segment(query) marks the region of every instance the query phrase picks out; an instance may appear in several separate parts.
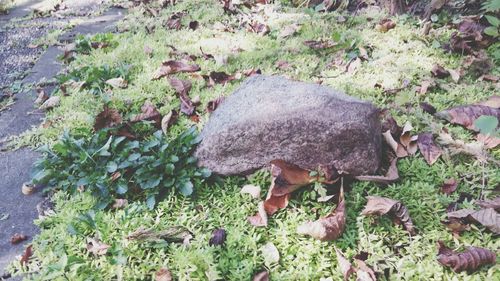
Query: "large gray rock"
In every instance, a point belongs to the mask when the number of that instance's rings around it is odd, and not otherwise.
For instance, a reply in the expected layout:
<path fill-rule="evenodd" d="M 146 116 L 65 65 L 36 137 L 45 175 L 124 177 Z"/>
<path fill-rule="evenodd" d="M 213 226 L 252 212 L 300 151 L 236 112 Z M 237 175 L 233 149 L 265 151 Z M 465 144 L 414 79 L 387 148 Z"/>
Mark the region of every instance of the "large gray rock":
<path fill-rule="evenodd" d="M 239 174 L 246 174 L 268 165 L 271 160 L 281 159 L 308 169 L 316 169 L 320 165 L 333 165 L 336 169 L 353 175 L 374 174 L 379 167 L 381 155 L 381 128 L 377 109 L 368 102 L 364 102 L 336 91 L 328 87 L 289 80 L 283 77 L 258 75 L 247 79 L 237 91 L 226 99 L 211 115 L 201 134 L 202 140 L 195 153 L 199 160 L 199 165 L 207 167 L 216 173 L 224 175 Z"/>

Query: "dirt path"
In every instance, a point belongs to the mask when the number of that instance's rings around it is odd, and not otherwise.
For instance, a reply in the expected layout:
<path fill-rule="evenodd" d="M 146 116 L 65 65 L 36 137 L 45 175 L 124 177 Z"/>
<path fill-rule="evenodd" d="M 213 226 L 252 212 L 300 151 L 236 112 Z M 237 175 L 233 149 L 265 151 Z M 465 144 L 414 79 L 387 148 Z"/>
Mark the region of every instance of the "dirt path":
<path fill-rule="evenodd" d="M 43 118 L 43 112 L 38 111 L 34 106 L 35 93 L 34 88 L 39 82 L 50 81 L 63 67 L 56 58 L 63 52 L 56 46 L 48 45 L 47 48 L 30 46 L 37 41 L 42 41 L 51 32 L 66 29 L 72 20 L 79 19 L 80 23 L 59 36 L 57 42 L 70 42 L 78 34 L 91 34 L 112 31 L 114 23 L 122 18 L 125 11 L 121 9 L 110 8 L 101 0 L 63 0 L 64 9 L 50 12 L 48 16 L 38 17 L 32 17 L 33 10 L 38 9 L 46 2 L 24 0 L 20 5 L 14 8 L 6 15 L 0 15 L 0 102 L 6 99 L 10 101 L 4 109 L 0 111 L 0 149 L 9 137 L 18 135 L 31 128 L 40 124 Z M 32 221 L 38 217 L 36 205 L 44 199 L 40 191 L 27 197 L 20 192 L 22 184 L 30 180 L 30 171 L 33 163 L 40 154 L 26 148 L 15 151 L 0 151 L 0 190 L 2 197 L 0 204 L 0 280 L 10 278 L 4 271 L 5 267 L 22 252 L 33 236 L 39 231 Z M 10 238 L 16 233 L 27 235 L 29 239 L 17 245 L 11 245 Z M 50 93 L 54 86 L 44 86 L 45 93 Z"/>

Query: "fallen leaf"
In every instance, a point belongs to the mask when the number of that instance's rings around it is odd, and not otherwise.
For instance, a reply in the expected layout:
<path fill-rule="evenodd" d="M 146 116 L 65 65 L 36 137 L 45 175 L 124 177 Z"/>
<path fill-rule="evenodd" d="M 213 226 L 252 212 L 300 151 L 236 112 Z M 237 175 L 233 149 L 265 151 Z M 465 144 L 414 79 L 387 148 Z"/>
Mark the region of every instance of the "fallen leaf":
<path fill-rule="evenodd" d="M 418 87 L 418 91 L 421 95 L 425 95 L 428 91 L 429 89 L 434 87 L 435 86 L 435 82 L 430 80 L 425 80 L 423 81 L 422 81 L 420 86 Z"/>
<path fill-rule="evenodd" d="M 224 72 L 217 72 L 213 71 L 208 75 L 204 75 L 205 80 L 208 80 L 208 84 L 211 86 L 213 86 L 216 84 L 225 84 L 236 79 L 237 78 L 233 75 L 230 75 Z"/>
<path fill-rule="evenodd" d="M 354 259 L 355 262 L 357 266 L 357 271 L 356 269 L 357 276 L 356 280 L 359 281 L 377 281 L 376 276 L 374 271 L 368 266 L 367 266 L 365 262 L 359 259 Z"/>
<path fill-rule="evenodd" d="M 410 155 L 411 155 L 415 154 L 418 148 L 417 142 L 418 140 L 418 135 L 411 135 L 411 130 L 412 132 L 413 128 L 410 122 L 406 122 L 403 128 L 402 133 L 399 139 L 400 144 L 401 144 L 408 153 Z"/>
<path fill-rule="evenodd" d="M 435 77 L 442 79 L 443 78 L 450 76 L 450 72 L 440 65 L 439 64 L 435 64 L 432 69 L 431 72 L 432 76 Z"/>
<path fill-rule="evenodd" d="M 169 111 L 165 116 L 163 116 L 161 123 L 161 128 L 164 134 L 167 134 L 168 128 L 174 123 L 177 118 L 177 112 L 173 111 Z"/>
<path fill-rule="evenodd" d="M 264 260 L 264 262 L 268 267 L 273 264 L 278 263 L 280 259 L 280 255 L 278 250 L 275 245 L 271 242 L 268 242 L 268 243 L 261 247 L 260 249 L 262 253 Z"/>
<path fill-rule="evenodd" d="M 417 141 L 418 147 L 424 158 L 429 165 L 433 165 L 439 158 L 442 154 L 442 152 L 441 148 L 436 145 L 433 140 L 433 136 L 432 133 L 422 133 L 418 135 L 418 139 Z"/>
<path fill-rule="evenodd" d="M 110 245 L 105 244 L 101 242 L 96 238 L 87 238 L 87 247 L 86 247 L 89 252 L 95 255 L 105 255 L 110 247 Z"/>
<path fill-rule="evenodd" d="M 161 66 L 157 69 L 153 75 L 153 76 L 152 80 L 156 80 L 169 75 L 181 72 L 195 72 L 200 70 L 199 66 L 195 64 L 188 64 L 182 61 L 170 60 L 168 61 L 164 61 Z"/>
<path fill-rule="evenodd" d="M 185 14 L 181 12 L 177 12 L 177 13 L 172 14 L 168 20 L 167 21 L 165 25 L 168 29 L 171 29 L 178 30 L 182 28 L 181 22 L 182 18 Z"/>
<path fill-rule="evenodd" d="M 170 84 L 175 90 L 180 100 L 180 111 L 188 116 L 193 115 L 194 111 L 195 111 L 195 107 L 188 95 L 188 93 L 191 89 L 192 85 L 190 81 L 186 80 L 183 80 L 175 78 L 172 78 L 168 80 Z"/>
<path fill-rule="evenodd" d="M 490 107 L 498 109 L 500 108 L 500 96 L 496 95 L 490 96 L 487 100 L 477 103 L 477 105 L 481 105 Z"/>
<path fill-rule="evenodd" d="M 376 30 L 380 32 L 384 32 L 384 33 L 390 30 L 391 29 L 395 28 L 396 25 L 397 24 L 390 19 L 386 18 L 384 19 L 382 19 L 375 27 Z"/>
<path fill-rule="evenodd" d="M 488 208 L 486 209 L 482 209 L 478 211 L 473 210 L 469 209 L 464 209 L 448 213 L 447 215 L 449 219 L 463 219 L 469 222 L 474 223 L 478 223 L 482 225 L 496 234 L 500 234 L 500 215 L 492 208 Z"/>
<path fill-rule="evenodd" d="M 385 176 L 372 176 L 368 175 L 360 176 L 356 176 L 355 179 L 362 181 L 369 181 L 381 184 L 386 185 L 393 183 L 399 180 L 399 175 L 397 167 L 397 162 L 398 158 L 394 158 L 391 162 L 390 166 Z"/>
<path fill-rule="evenodd" d="M 291 64 L 286 61 L 280 60 L 275 63 L 276 68 L 277 68 L 281 70 L 286 70 L 291 68 Z"/>
<path fill-rule="evenodd" d="M 141 108 L 141 113 L 133 117 L 130 121 L 134 123 L 147 120 L 148 121 L 154 121 L 155 126 L 159 128 L 161 127 L 161 115 L 158 111 L 154 105 L 154 104 L 147 100 Z"/>
<path fill-rule="evenodd" d="M 337 45 L 337 43 L 331 40 L 306 40 L 308 41 L 304 41 L 304 44 L 309 47 L 313 49 L 318 50 L 324 49 L 331 48 Z"/>
<path fill-rule="evenodd" d="M 191 232 L 186 228 L 182 226 L 174 226 L 161 230 L 155 230 L 152 228 L 148 228 L 140 227 L 126 237 L 129 240 L 134 240 L 150 242 L 167 242 L 188 244 L 193 237 Z"/>
<path fill-rule="evenodd" d="M 498 196 L 492 199 L 479 200 L 474 203 L 482 208 L 486 209 L 491 208 L 497 210 L 495 211 L 500 211 L 500 196 Z"/>
<path fill-rule="evenodd" d="M 453 178 L 451 178 L 446 180 L 445 180 L 441 186 L 441 192 L 449 195 L 450 194 L 454 192 L 457 188 L 458 184 L 457 180 Z"/>
<path fill-rule="evenodd" d="M 266 211 L 264 207 L 264 202 L 260 202 L 258 205 L 258 210 L 257 214 L 253 216 L 249 216 L 248 219 L 249 223 L 254 226 L 259 227 L 266 227 L 268 223 L 268 216 Z"/>
<path fill-rule="evenodd" d="M 154 51 L 150 46 L 146 45 L 145 44 L 143 50 L 145 54 L 151 57 Z"/>
<path fill-rule="evenodd" d="M 262 271 L 254 275 L 253 279 L 251 280 L 256 281 L 269 281 L 269 275 L 268 271 Z"/>
<path fill-rule="evenodd" d="M 37 98 L 34 103 L 37 105 L 41 105 L 42 104 L 49 98 L 48 96 L 42 88 L 37 88 L 36 90 L 37 94 Z"/>
<path fill-rule="evenodd" d="M 341 187 L 339 199 L 336 209 L 333 210 L 332 213 L 325 217 L 313 222 L 307 222 L 297 227 L 297 233 L 303 235 L 308 235 L 316 239 L 323 241 L 328 241 L 335 240 L 341 236 L 344 231 L 345 227 L 346 216 L 345 211 L 345 202 L 344 197 L 343 188 Z"/>
<path fill-rule="evenodd" d="M 349 62 L 346 68 L 346 72 L 350 74 L 355 74 L 357 70 L 361 67 L 361 59 L 358 57 Z"/>
<path fill-rule="evenodd" d="M 455 83 L 458 83 L 462 75 L 463 75 L 460 70 L 447 69 L 449 70 L 448 71 L 452 79 Z"/>
<path fill-rule="evenodd" d="M 428 103 L 424 102 L 420 103 L 420 106 L 424 112 L 426 112 L 432 115 L 434 115 L 436 112 L 437 111 L 435 107 Z"/>
<path fill-rule="evenodd" d="M 344 280 L 348 280 L 351 274 L 355 273 L 355 269 L 352 265 L 344 256 L 342 252 L 335 247 L 334 247 L 336 254 L 337 259 L 340 271 L 341 271 L 344 277 Z"/>
<path fill-rule="evenodd" d="M 291 193 L 301 187 L 311 183 L 315 179 L 310 176 L 310 171 L 303 169 L 296 165 L 288 163 L 282 160 L 271 160 L 273 180 L 274 186 L 272 190 L 272 195 L 277 196 L 282 196 Z"/>
<path fill-rule="evenodd" d="M 474 125 L 474 121 L 481 116 L 486 115 L 497 117 L 497 119 L 500 119 L 500 109 L 482 105 L 467 105 L 465 106 L 461 106 L 455 107 L 436 113 L 437 117 L 444 119 L 453 124 L 457 124 L 463 126 L 468 129 L 472 130 L 477 131 Z"/>
<path fill-rule="evenodd" d="M 226 232 L 224 229 L 220 228 L 215 230 L 214 231 L 211 238 L 210 237 L 209 244 L 211 246 L 216 246 L 223 245 L 226 239 Z"/>
<path fill-rule="evenodd" d="M 471 230 L 470 229 L 470 227 L 467 223 L 460 219 L 448 219 L 450 220 L 441 221 L 447 228 L 451 230 L 454 237 L 458 238 L 462 232 Z"/>
<path fill-rule="evenodd" d="M 193 21 L 189 22 L 189 29 L 193 30 L 193 31 L 197 29 L 198 29 L 199 26 L 199 22 L 197 21 Z"/>
<path fill-rule="evenodd" d="M 261 190 L 260 186 L 252 185 L 248 184 L 250 185 L 244 185 L 240 191 L 241 194 L 250 194 L 252 198 L 256 199 L 260 198 L 260 194 Z"/>
<path fill-rule="evenodd" d="M 496 83 L 496 82 L 500 81 L 500 77 L 498 76 L 493 75 L 489 74 L 485 74 L 480 77 L 480 80 L 492 82 Z"/>
<path fill-rule="evenodd" d="M 155 281 L 171 281 L 173 280 L 171 272 L 166 268 L 162 268 L 158 270 L 155 275 Z"/>
<path fill-rule="evenodd" d="M 28 245 L 25 250 L 22 256 L 21 257 L 20 262 L 22 266 L 26 265 L 33 254 L 32 247 L 32 245 Z"/>
<path fill-rule="evenodd" d="M 128 200 L 126 199 L 115 199 L 115 201 L 112 206 L 113 209 L 121 209 L 125 208 L 128 204 Z"/>
<path fill-rule="evenodd" d="M 61 99 L 59 96 L 52 96 L 46 100 L 39 108 L 39 109 L 43 110 L 47 110 L 46 111 L 54 108 L 55 107 L 59 106 Z"/>
<path fill-rule="evenodd" d="M 266 24 L 256 21 L 254 21 L 250 23 L 249 22 L 247 30 L 258 34 L 262 36 L 267 34 L 270 32 L 270 28 Z"/>
<path fill-rule="evenodd" d="M 210 113 L 216 110 L 219 105 L 225 100 L 225 97 L 221 96 L 208 102 L 206 110 Z"/>
<path fill-rule="evenodd" d="M 105 128 L 109 128 L 114 127 L 122 123 L 122 117 L 118 110 L 109 108 L 106 104 L 102 111 L 96 116 L 94 124 L 94 130 L 97 131 Z"/>
<path fill-rule="evenodd" d="M 496 254 L 488 249 L 476 247 L 467 247 L 466 251 L 458 253 L 447 247 L 445 245 L 442 241 L 438 241 L 438 253 L 437 260 L 444 266 L 451 267 L 453 271 L 458 272 L 465 271 L 472 272 L 485 265 L 490 264 L 496 264 Z"/>
<path fill-rule="evenodd" d="M 298 31 L 300 27 L 299 25 L 294 23 L 294 24 L 289 25 L 283 28 L 280 32 L 278 36 L 280 38 L 286 38 L 292 36 Z"/>
<path fill-rule="evenodd" d="M 118 78 L 113 78 L 106 81 L 106 83 L 114 88 L 126 88 L 128 85 L 127 81 L 120 77 Z"/>
<path fill-rule="evenodd" d="M 18 244 L 28 239 L 28 237 L 27 236 L 23 234 L 15 233 L 11 238 L 10 240 L 11 244 Z"/>
<path fill-rule="evenodd" d="M 415 235 L 415 229 L 412 221 L 409 215 L 408 208 L 399 201 L 388 198 L 376 196 L 367 196 L 368 201 L 366 205 L 361 214 L 366 216 L 367 215 L 379 215 L 377 216 L 388 214 L 394 216 L 394 221 L 397 223 L 402 223 L 404 227 L 411 235 Z"/>

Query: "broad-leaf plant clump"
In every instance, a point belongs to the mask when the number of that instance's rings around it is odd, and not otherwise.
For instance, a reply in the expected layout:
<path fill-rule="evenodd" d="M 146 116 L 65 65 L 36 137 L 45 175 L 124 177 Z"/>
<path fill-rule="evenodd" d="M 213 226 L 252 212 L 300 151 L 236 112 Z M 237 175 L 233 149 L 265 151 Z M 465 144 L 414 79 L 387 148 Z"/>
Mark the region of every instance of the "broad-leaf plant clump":
<path fill-rule="evenodd" d="M 97 208 L 105 208 L 116 199 L 127 198 L 137 200 L 145 199 L 150 210 L 154 207 L 158 197 L 169 190 L 175 190 L 186 196 L 192 194 L 194 185 L 203 181 L 212 174 L 208 169 L 196 167 L 196 158 L 190 155 L 194 147 L 199 141 L 194 127 L 170 141 L 160 130 L 144 140 L 130 140 L 123 136 L 109 136 L 108 130 L 101 130 L 89 139 L 75 139 L 66 132 L 58 143 L 51 148 L 44 146 L 39 149 L 46 155 L 35 164 L 33 183 L 46 185 L 48 189 L 61 189 L 72 194 L 88 189 L 98 200 Z"/>

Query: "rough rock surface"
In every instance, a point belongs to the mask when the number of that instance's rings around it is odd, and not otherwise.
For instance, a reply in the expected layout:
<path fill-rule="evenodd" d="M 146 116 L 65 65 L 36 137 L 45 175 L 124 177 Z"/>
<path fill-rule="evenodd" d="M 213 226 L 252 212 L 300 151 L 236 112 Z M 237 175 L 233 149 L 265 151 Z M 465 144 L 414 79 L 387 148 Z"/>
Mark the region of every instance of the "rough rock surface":
<path fill-rule="evenodd" d="M 225 100 L 213 113 L 201 133 L 202 140 L 195 153 L 199 160 L 199 165 L 207 167 L 216 173 L 224 175 L 239 174 L 246 174 L 268 165 L 271 160 L 281 159 L 308 169 L 316 169 L 320 165 L 333 165 L 336 169 L 353 175 L 374 174 L 379 167 L 381 155 L 381 128 L 378 111 L 374 106 L 321 85 L 292 81 L 279 76 L 268 76 L 256 75 L 245 81 L 239 89 Z"/>

